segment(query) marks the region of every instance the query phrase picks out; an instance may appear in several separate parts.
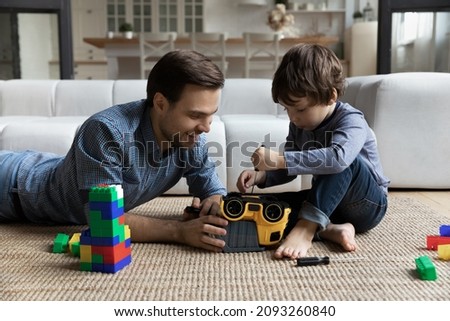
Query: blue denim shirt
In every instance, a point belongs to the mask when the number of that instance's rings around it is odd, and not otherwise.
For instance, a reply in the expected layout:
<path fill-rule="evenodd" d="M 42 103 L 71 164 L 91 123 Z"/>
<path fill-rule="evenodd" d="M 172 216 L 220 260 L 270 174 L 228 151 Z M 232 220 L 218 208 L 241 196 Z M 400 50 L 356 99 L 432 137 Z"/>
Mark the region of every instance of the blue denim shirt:
<path fill-rule="evenodd" d="M 166 153 L 162 154 L 156 142 L 150 119 L 150 111 L 145 106 L 145 99 L 111 107 L 92 116 L 81 126 L 70 149 L 64 158 L 53 154 L 29 151 L 21 155 L 17 175 L 17 188 L 23 210 L 28 220 L 39 223 L 87 224 L 87 195 L 90 187 L 100 184 L 121 184 L 124 190 L 124 206 L 127 211 L 159 196 L 172 187 L 184 176 L 187 180 L 190 193 L 202 199 L 216 194 L 225 195 L 226 190 L 219 179 L 213 162 L 209 159 L 206 146 L 206 138 L 203 133 L 194 148 L 172 148 Z"/>

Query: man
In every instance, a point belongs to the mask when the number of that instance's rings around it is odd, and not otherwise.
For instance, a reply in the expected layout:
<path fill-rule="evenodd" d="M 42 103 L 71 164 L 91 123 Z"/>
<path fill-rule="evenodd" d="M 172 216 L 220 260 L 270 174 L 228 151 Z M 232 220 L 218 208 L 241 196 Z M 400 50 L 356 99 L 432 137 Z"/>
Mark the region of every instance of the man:
<path fill-rule="evenodd" d="M 213 236 L 225 234 L 226 220 L 215 215 L 219 210 L 220 197 L 227 192 L 219 180 L 212 161 L 208 157 L 204 133 L 209 132 L 213 114 L 217 111 L 220 92 L 224 84 L 223 74 L 208 58 L 194 51 L 174 51 L 163 56 L 150 73 L 147 84 L 147 99 L 114 106 L 92 116 L 81 126 L 67 155 L 63 157 L 52 154 L 32 151 L 20 152 L 0 151 L 0 222 L 15 221 L 22 219 L 41 224 L 86 224 L 88 212 L 88 192 L 91 187 L 101 184 L 121 184 L 124 190 L 125 212 L 161 195 L 177 183 L 184 176 L 194 197 L 193 206 L 201 208 L 200 217 L 181 221 L 160 219 L 126 213 L 125 222 L 131 228 L 132 242 L 168 242 L 179 243 L 218 252 L 226 244 Z"/>

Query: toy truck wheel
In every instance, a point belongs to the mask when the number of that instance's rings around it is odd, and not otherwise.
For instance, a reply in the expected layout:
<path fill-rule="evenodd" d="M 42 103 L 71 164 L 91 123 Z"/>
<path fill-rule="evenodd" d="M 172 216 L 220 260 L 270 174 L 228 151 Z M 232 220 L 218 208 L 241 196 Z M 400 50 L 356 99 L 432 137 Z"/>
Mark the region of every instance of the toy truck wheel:
<path fill-rule="evenodd" d="M 224 215 L 230 219 L 232 220 L 236 220 L 240 218 L 244 213 L 244 205 L 241 199 L 235 198 L 231 198 L 224 203 Z"/>
<path fill-rule="evenodd" d="M 269 204 L 264 207 L 263 216 L 266 221 L 271 222 L 276 222 L 282 219 L 283 215 L 283 209 L 279 204 L 274 203 L 270 204 Z"/>

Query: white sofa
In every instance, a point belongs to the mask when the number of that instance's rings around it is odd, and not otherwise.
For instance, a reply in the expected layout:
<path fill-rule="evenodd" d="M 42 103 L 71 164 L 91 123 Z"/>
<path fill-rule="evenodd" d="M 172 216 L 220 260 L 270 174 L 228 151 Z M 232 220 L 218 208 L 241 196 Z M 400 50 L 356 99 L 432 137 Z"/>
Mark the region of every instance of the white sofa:
<path fill-rule="evenodd" d="M 415 72 L 407 72 L 382 75 L 363 76 L 348 78 L 349 84 L 342 100 L 350 103 L 363 111 L 370 126 L 375 132 L 382 162 L 385 173 L 391 180 L 391 187 L 400 188 L 445 189 L 450 187 L 450 73 Z"/>
<path fill-rule="evenodd" d="M 390 187 L 421 188 L 450 188 L 450 153 L 448 120 L 450 115 L 450 74 L 426 73 L 405 73 L 399 74 L 365 76 L 348 78 L 348 87 L 342 99 L 361 109 L 365 113 L 370 126 L 375 131 L 385 172 L 392 182 Z M 52 152 L 64 155 L 70 147 L 73 137 L 81 124 L 89 115 L 113 105 L 145 97 L 146 80 L 9 80 L 0 82 L 0 149 L 18 150 L 33 149 Z M 252 152 L 262 143 L 276 149 L 281 148 L 287 134 L 288 119 L 280 107 L 271 100 L 271 79 L 227 79 L 222 94 L 219 108 L 208 137 L 210 154 L 216 162 L 219 176 L 229 191 L 236 191 L 236 180 L 242 170 L 251 166 L 249 159 Z M 288 184 L 263 190 L 255 188 L 255 192 L 265 192 L 295 190 L 309 187 L 310 177 L 303 176 Z M 182 180 L 166 194 L 186 194 L 188 189 Z"/>

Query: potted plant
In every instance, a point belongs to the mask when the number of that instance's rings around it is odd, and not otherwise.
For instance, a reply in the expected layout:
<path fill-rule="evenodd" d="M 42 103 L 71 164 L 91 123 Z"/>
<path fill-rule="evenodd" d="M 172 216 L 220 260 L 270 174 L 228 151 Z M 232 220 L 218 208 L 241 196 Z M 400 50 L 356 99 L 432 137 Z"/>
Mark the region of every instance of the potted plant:
<path fill-rule="evenodd" d="M 363 14 L 359 11 L 355 11 L 353 15 L 354 22 L 359 22 L 363 21 Z"/>
<path fill-rule="evenodd" d="M 133 37 L 133 28 L 132 24 L 131 24 L 127 22 L 123 22 L 119 27 L 119 32 L 122 32 L 125 38 L 130 39 Z"/>

